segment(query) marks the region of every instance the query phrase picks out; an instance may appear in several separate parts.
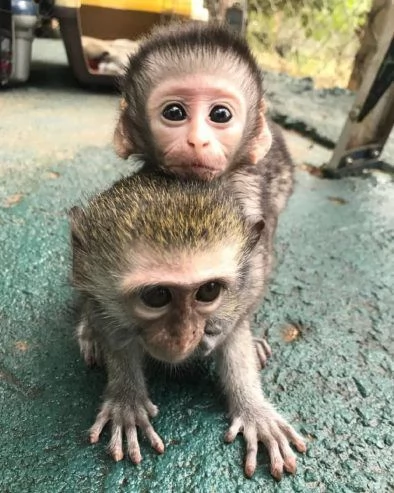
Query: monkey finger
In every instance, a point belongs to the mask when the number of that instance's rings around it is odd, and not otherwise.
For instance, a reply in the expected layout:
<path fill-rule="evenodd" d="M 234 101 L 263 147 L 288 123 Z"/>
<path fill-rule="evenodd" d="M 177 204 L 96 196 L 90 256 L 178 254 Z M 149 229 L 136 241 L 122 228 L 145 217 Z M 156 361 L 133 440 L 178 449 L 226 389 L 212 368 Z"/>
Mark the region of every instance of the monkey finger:
<path fill-rule="evenodd" d="M 276 480 L 280 480 L 282 478 L 284 463 L 278 444 L 275 439 L 271 439 L 268 443 L 265 443 L 270 457 L 271 469 L 270 467 L 271 474 Z"/>
<path fill-rule="evenodd" d="M 246 449 L 245 466 L 244 470 L 247 477 L 252 477 L 255 471 L 257 463 L 257 459 L 258 443 L 256 431 L 252 428 L 245 428 L 244 432 L 244 436 L 246 443 L 247 448 Z"/>
<path fill-rule="evenodd" d="M 225 435 L 224 440 L 229 443 L 233 442 L 235 439 L 238 433 L 242 430 L 243 427 L 243 423 L 240 417 L 235 417 L 237 418 L 234 418 L 231 425 L 227 431 Z"/>
<path fill-rule="evenodd" d="M 128 425 L 125 432 L 127 441 L 128 450 L 128 454 L 131 460 L 135 464 L 139 464 L 142 459 L 140 448 L 138 440 L 136 427 L 133 425 Z"/>
<path fill-rule="evenodd" d="M 110 408 L 108 405 L 104 404 L 101 410 L 97 416 L 95 423 L 91 427 L 89 431 L 89 439 L 90 443 L 97 443 L 100 435 L 103 429 L 106 424 L 110 419 Z"/>
<path fill-rule="evenodd" d="M 123 459 L 124 456 L 122 444 L 122 426 L 121 426 L 113 422 L 112 421 L 111 438 L 108 447 L 109 452 L 112 457 L 115 461 L 119 461 Z"/>
<path fill-rule="evenodd" d="M 163 443 L 160 437 L 156 432 L 150 422 L 147 419 L 142 421 L 143 422 L 139 424 L 150 442 L 152 447 L 153 448 L 160 454 L 164 453 L 165 448 Z"/>
<path fill-rule="evenodd" d="M 279 446 L 282 456 L 284 460 L 284 469 L 288 472 L 292 474 L 296 473 L 296 458 L 287 440 L 283 435 L 282 437 L 279 441 Z"/>
<path fill-rule="evenodd" d="M 257 341 L 255 347 L 257 355 L 260 368 L 261 369 L 265 367 L 267 362 L 267 356 L 263 348 Z"/>
<path fill-rule="evenodd" d="M 144 404 L 146 410 L 149 416 L 153 418 L 154 417 L 156 417 L 159 411 L 158 407 L 154 404 L 148 399 L 147 399 Z"/>
<path fill-rule="evenodd" d="M 272 356 L 272 351 L 270 346 L 265 338 L 262 338 L 260 341 L 260 342 L 264 349 L 264 351 L 268 358 Z"/>
<path fill-rule="evenodd" d="M 272 357 L 272 351 L 268 343 L 265 338 L 260 338 L 254 337 L 253 339 L 255 348 L 260 366 L 260 370 L 266 366 L 268 358 Z"/>
<path fill-rule="evenodd" d="M 293 443 L 298 451 L 303 453 L 307 450 L 306 444 L 302 436 L 297 433 L 292 427 L 292 426 L 283 419 L 278 423 L 281 430 L 291 443 Z"/>

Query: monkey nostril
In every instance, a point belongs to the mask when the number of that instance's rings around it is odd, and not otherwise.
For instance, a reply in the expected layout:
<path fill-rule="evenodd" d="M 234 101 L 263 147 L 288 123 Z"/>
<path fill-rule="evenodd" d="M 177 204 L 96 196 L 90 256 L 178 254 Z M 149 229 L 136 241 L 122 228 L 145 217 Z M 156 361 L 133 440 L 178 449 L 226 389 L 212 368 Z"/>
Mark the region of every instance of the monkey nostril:
<path fill-rule="evenodd" d="M 210 144 L 210 141 L 207 135 L 195 133 L 191 133 L 187 139 L 187 141 L 188 145 L 196 149 L 200 149 L 206 147 Z"/>

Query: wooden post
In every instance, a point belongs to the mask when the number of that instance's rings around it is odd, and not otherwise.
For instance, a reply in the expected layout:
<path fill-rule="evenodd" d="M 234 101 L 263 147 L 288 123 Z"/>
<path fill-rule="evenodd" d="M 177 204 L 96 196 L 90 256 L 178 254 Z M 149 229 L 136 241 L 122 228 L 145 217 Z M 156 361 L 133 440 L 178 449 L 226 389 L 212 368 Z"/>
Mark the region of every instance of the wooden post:
<path fill-rule="evenodd" d="M 352 72 L 349 79 L 348 88 L 353 91 L 359 90 L 361 84 L 370 62 L 377 50 L 379 35 L 384 27 L 386 20 L 388 11 L 390 7 L 391 0 L 373 0 L 371 8 L 366 17 L 365 24 L 356 31 L 356 33 L 360 40 L 360 47 L 355 57 Z"/>
<path fill-rule="evenodd" d="M 343 130 L 330 161 L 324 165 L 322 169 L 331 170 L 343 168 L 360 168 L 367 167 L 376 162 L 381 152 L 394 124 L 394 0 L 390 0 L 390 6 L 387 12 L 386 21 L 378 39 L 377 50 L 370 63 L 347 119 Z"/>

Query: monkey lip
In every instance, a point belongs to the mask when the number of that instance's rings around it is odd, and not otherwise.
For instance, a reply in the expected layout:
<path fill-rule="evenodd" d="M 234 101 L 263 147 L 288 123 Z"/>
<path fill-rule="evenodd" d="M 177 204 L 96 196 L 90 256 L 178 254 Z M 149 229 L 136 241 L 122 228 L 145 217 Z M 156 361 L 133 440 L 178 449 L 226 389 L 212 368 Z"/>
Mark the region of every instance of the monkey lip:
<path fill-rule="evenodd" d="M 162 345 L 158 346 L 154 344 L 150 344 L 143 340 L 143 345 L 151 357 L 165 363 L 176 364 L 181 363 L 187 360 L 195 351 L 197 344 L 190 345 L 187 349 L 185 347 L 183 350 L 179 349 L 177 350 L 173 348 L 167 347 Z"/>
<path fill-rule="evenodd" d="M 187 360 L 193 353 L 193 351 L 189 351 L 185 353 L 173 353 L 175 352 L 166 353 L 162 351 L 148 350 L 148 351 L 152 357 L 156 359 L 165 363 L 176 364 L 181 363 Z"/>
<path fill-rule="evenodd" d="M 182 175 L 189 176 L 212 177 L 216 176 L 222 173 L 222 168 L 218 167 L 211 166 L 199 161 L 189 162 L 182 165 L 171 166 L 171 170 L 177 174 Z"/>

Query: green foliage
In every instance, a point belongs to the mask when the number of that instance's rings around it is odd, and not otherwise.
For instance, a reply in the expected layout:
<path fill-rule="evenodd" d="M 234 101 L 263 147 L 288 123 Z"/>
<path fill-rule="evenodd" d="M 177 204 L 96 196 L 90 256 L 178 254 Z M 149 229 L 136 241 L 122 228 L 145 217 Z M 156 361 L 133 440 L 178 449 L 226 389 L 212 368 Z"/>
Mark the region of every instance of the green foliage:
<path fill-rule="evenodd" d="M 318 40 L 327 39 L 330 33 L 354 35 L 356 28 L 362 24 L 365 14 L 368 10 L 370 4 L 370 0 L 332 0 L 322 2 L 321 7 L 317 8 L 306 1 L 299 12 L 302 24 L 305 30 L 306 36 Z"/>
<path fill-rule="evenodd" d="M 372 0 L 249 0 L 249 11 L 248 39 L 256 52 L 264 50 L 264 60 L 270 59 L 276 69 L 297 75 L 317 77 L 321 76 L 325 79 L 340 80 L 340 84 L 346 83 L 358 45 L 357 33 L 364 22 L 366 14 L 370 9 Z M 271 52 L 271 59 L 267 54 Z"/>

